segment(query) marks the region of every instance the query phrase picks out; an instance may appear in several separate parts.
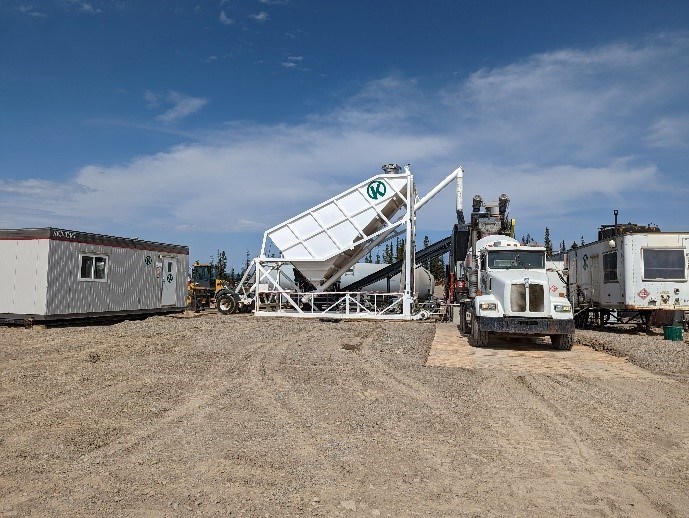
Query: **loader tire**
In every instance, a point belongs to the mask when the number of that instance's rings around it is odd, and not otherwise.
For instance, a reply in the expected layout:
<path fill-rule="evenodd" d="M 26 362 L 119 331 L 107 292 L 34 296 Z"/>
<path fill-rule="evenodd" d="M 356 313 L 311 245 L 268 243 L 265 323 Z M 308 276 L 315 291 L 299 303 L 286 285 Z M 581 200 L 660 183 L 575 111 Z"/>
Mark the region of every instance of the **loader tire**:
<path fill-rule="evenodd" d="M 237 312 L 238 306 L 238 300 L 235 294 L 227 290 L 222 290 L 216 294 L 216 306 L 219 313 L 224 314 L 232 314 Z"/>
<path fill-rule="evenodd" d="M 559 335 L 551 335 L 551 341 L 552 345 L 555 349 L 562 350 L 571 350 L 573 346 L 573 334 L 561 334 Z"/>

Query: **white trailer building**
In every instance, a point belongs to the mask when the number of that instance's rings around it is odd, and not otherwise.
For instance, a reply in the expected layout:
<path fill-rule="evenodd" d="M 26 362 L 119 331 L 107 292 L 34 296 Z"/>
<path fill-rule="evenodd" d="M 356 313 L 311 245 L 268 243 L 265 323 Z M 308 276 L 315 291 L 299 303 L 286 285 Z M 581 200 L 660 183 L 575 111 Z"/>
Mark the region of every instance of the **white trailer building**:
<path fill-rule="evenodd" d="M 688 271 L 689 249 L 689 233 L 661 232 L 656 228 L 640 227 L 631 224 L 602 227 L 599 233 L 599 240 L 568 251 L 565 258 L 568 272 L 568 285 L 569 297 L 575 309 L 575 320 L 580 327 L 610 323 L 624 323 L 636 321 L 648 327 L 652 315 L 659 310 L 685 312 L 689 311 L 689 284 Z"/>
<path fill-rule="evenodd" d="M 188 261 L 188 247 L 53 228 L 0 230 L 0 321 L 49 321 L 100 316 L 117 316 L 151 314 L 183 311 L 186 305 Z"/>

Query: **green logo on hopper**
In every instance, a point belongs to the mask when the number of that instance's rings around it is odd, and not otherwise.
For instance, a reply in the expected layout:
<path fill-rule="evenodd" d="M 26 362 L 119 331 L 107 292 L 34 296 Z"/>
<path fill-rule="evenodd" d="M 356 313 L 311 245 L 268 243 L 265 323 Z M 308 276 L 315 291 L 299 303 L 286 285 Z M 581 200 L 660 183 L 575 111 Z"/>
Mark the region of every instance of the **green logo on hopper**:
<path fill-rule="evenodd" d="M 369 198 L 376 200 L 383 197 L 386 193 L 387 189 L 386 185 L 383 181 L 377 180 L 379 181 L 373 181 L 368 184 L 367 191 Z"/>

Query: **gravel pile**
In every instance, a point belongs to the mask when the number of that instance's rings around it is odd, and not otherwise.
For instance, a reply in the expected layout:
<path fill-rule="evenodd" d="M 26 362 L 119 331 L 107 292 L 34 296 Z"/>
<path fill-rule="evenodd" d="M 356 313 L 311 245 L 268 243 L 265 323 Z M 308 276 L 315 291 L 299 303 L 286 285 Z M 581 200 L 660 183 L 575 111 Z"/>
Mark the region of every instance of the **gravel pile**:
<path fill-rule="evenodd" d="M 632 363 L 655 373 L 666 375 L 679 379 L 689 381 L 689 333 L 684 332 L 684 341 L 678 341 L 664 340 L 663 329 L 654 329 L 649 333 L 640 333 L 634 330 L 610 328 L 603 331 L 587 330 L 577 330 L 575 337 L 576 342 L 610 354 L 628 358 Z"/>

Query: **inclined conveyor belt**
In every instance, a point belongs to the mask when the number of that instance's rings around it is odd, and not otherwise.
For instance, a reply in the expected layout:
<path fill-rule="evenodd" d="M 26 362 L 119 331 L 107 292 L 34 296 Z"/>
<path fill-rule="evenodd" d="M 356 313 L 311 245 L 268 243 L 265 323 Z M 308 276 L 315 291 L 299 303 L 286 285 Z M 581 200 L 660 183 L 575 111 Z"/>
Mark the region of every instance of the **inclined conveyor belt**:
<path fill-rule="evenodd" d="M 357 291 L 364 287 L 386 278 L 391 277 L 401 272 L 403 265 L 403 261 L 397 261 L 376 272 L 346 286 L 346 291 Z M 424 249 L 416 252 L 415 256 L 417 264 L 422 264 L 426 261 L 436 258 L 443 255 L 449 251 L 451 247 L 452 240 L 451 236 L 430 245 Z"/>

